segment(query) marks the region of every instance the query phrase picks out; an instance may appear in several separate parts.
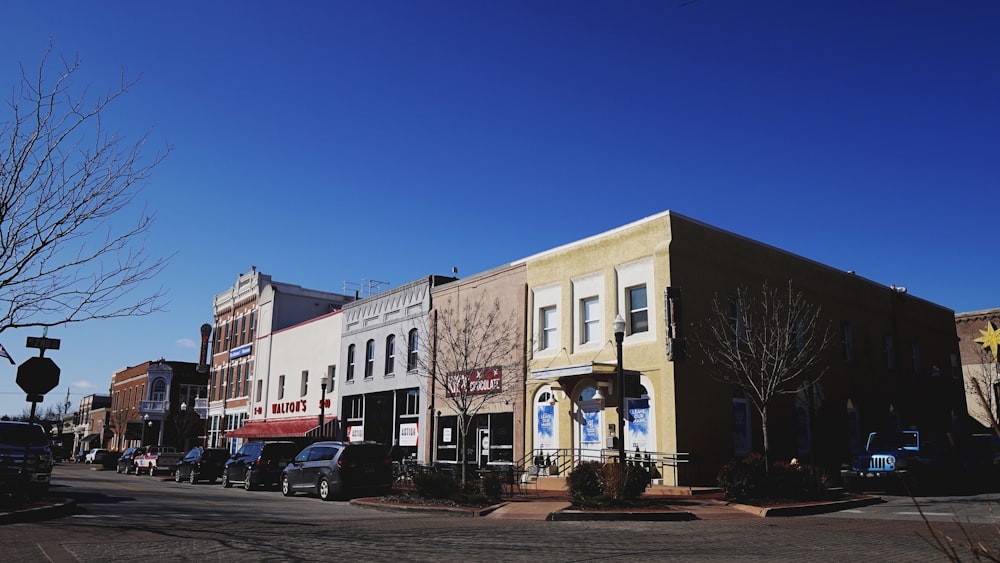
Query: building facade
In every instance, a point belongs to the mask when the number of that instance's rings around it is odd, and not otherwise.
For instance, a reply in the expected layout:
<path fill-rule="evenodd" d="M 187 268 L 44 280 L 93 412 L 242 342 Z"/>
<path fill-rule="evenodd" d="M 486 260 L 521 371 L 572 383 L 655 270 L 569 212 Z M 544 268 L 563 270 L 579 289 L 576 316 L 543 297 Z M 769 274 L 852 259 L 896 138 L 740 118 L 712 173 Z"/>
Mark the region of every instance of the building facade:
<path fill-rule="evenodd" d="M 415 457 L 421 462 L 428 462 L 427 450 L 421 448 L 420 440 L 429 429 L 429 394 L 426 371 L 427 363 L 418 356 L 425 351 L 432 288 L 451 282 L 455 278 L 432 275 L 345 305 L 342 315 L 343 321 L 338 389 L 340 405 L 341 431 L 344 439 L 375 441 L 386 444 L 394 458 Z"/>
<path fill-rule="evenodd" d="M 255 378 L 250 399 L 250 416 L 243 426 L 226 434 L 226 438 L 253 439 L 300 439 L 304 442 L 322 438 L 333 439 L 338 437 L 336 398 L 337 386 L 337 365 L 340 357 L 342 320 L 340 311 L 335 311 L 287 328 L 273 331 L 269 344 L 269 368 L 260 371 L 268 375 Z"/>
<path fill-rule="evenodd" d="M 427 381 L 432 385 L 429 410 L 433 415 L 422 456 L 442 464 L 461 463 L 463 449 L 466 463 L 475 468 L 525 465 L 524 429 L 525 401 L 524 389 L 526 362 L 524 341 L 526 277 L 524 264 L 504 266 L 431 288 L 430 335 L 426 352 L 431 359 Z"/>
<path fill-rule="evenodd" d="M 78 405 L 77 418 L 77 424 L 74 430 L 75 437 L 73 451 L 78 453 L 94 448 L 106 448 L 104 441 L 104 427 L 107 423 L 104 417 L 111 402 L 111 396 L 90 394 L 81 398 Z"/>
<path fill-rule="evenodd" d="M 251 267 L 250 273 L 239 275 L 235 284 L 213 298 L 213 340 L 207 416 L 209 421 L 208 442 L 212 447 L 223 447 L 235 451 L 244 439 L 226 434 L 243 426 L 251 416 L 251 389 L 256 389 L 258 379 L 263 389 L 271 379 L 269 368 L 272 332 L 341 309 L 350 298 L 341 294 L 306 289 L 296 285 L 275 282 L 268 276 Z"/>
<path fill-rule="evenodd" d="M 902 288 L 888 287 L 666 211 L 616 229 L 526 258 L 528 367 L 525 443 L 536 453 L 575 460 L 605 459 L 622 437 L 627 450 L 659 461 L 663 483 L 711 486 L 719 467 L 731 458 L 762 450 L 759 416 L 738 389 L 709 377 L 693 341 L 718 300 L 729 301 L 739 287 L 791 286 L 821 308 L 821 316 L 835 335 L 824 360 L 827 370 L 807 401 L 794 395 L 779 397 L 768 411 L 771 459 L 804 459 L 833 470 L 861 445 L 861 436 L 878 427 L 905 426 L 948 428 L 960 423 L 966 407 L 959 374 L 952 370 L 958 350 L 952 311 L 907 294 Z M 625 322 L 622 354 L 627 383 L 623 391 L 625 428 L 618 428 L 616 345 L 611 321 L 620 315 Z"/>
<path fill-rule="evenodd" d="M 109 449 L 121 451 L 128 447 L 144 445 L 167 445 L 182 448 L 199 443 L 205 429 L 194 409 L 197 399 L 207 393 L 207 374 L 198 370 L 195 362 L 170 361 L 160 359 L 120 370 L 113 375 L 111 386 L 111 403 L 107 414 L 108 428 L 112 433 Z"/>
<path fill-rule="evenodd" d="M 997 362 L 998 346 L 1000 346 L 1000 309 L 987 310 L 957 314 L 955 318 L 957 334 L 960 340 L 961 369 L 966 392 L 969 416 L 978 424 L 981 431 L 992 432 L 1000 414 L 998 407 L 1000 400 L 1000 366 Z"/>

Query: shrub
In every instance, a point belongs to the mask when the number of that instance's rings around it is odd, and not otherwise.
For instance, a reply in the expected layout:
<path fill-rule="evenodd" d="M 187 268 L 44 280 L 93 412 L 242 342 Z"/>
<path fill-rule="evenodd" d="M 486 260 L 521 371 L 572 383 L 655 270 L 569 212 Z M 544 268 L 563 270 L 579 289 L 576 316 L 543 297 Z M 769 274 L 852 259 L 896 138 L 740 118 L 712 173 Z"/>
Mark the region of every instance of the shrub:
<path fill-rule="evenodd" d="M 575 503 L 582 503 L 591 498 L 600 496 L 603 491 L 601 481 L 601 470 L 602 466 L 599 462 L 593 461 L 580 463 L 567 475 L 566 482 L 570 497 Z"/>
<path fill-rule="evenodd" d="M 633 501 L 641 496 L 651 481 L 650 474 L 645 468 L 636 465 L 606 464 L 601 471 L 601 482 L 603 494 L 612 499 L 623 501 Z"/>
<path fill-rule="evenodd" d="M 447 474 L 439 472 L 427 472 L 414 475 L 413 482 L 415 488 L 418 494 L 425 497 L 437 499 L 446 499 L 450 498 L 459 492 L 460 485 L 454 478 Z"/>
<path fill-rule="evenodd" d="M 824 498 L 828 494 L 825 475 L 822 471 L 811 466 L 794 463 L 779 462 L 772 465 L 768 474 L 762 456 L 756 454 L 740 459 L 733 460 L 723 466 L 718 475 L 717 481 L 727 500 L 740 502 L 745 501 L 790 500 L 812 500 Z"/>
<path fill-rule="evenodd" d="M 753 499 L 766 498 L 768 494 L 767 474 L 763 457 L 757 453 L 743 458 L 732 460 L 722 467 L 717 476 L 717 483 L 724 493 L 727 500 L 734 501 L 743 501 Z"/>
<path fill-rule="evenodd" d="M 484 476 L 481 482 L 481 494 L 491 501 L 496 501 L 500 499 L 503 491 L 503 483 L 500 477 L 492 472 Z"/>
<path fill-rule="evenodd" d="M 623 470 L 619 464 L 602 464 L 595 461 L 579 463 L 568 475 L 566 482 L 570 497 L 575 505 L 587 507 L 604 507 L 629 505 L 641 496 L 650 482 L 650 474 L 645 468 L 633 465 L 625 465 Z"/>

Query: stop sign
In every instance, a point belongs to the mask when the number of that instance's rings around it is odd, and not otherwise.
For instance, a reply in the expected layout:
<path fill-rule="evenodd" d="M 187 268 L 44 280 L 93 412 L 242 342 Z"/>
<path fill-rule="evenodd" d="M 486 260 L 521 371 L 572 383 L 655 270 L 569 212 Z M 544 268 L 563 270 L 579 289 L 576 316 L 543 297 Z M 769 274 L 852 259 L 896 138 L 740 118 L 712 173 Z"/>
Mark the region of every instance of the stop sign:
<path fill-rule="evenodd" d="M 20 388 L 30 395 L 43 395 L 54 388 L 59 382 L 60 369 L 51 358 L 43 357 L 31 357 L 20 365 L 17 372 L 16 381 Z"/>

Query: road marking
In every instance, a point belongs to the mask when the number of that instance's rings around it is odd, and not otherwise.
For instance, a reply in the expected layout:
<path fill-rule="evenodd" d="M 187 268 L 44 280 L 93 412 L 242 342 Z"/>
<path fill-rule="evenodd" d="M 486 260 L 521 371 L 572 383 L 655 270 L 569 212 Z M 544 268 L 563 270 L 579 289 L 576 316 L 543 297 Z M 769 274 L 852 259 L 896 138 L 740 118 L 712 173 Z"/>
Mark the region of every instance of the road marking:
<path fill-rule="evenodd" d="M 894 514 L 903 515 L 912 515 L 935 516 L 941 516 L 945 517 L 950 516 L 954 516 L 954 513 L 936 513 L 930 512 L 908 511 L 901 512 L 897 512 Z"/>

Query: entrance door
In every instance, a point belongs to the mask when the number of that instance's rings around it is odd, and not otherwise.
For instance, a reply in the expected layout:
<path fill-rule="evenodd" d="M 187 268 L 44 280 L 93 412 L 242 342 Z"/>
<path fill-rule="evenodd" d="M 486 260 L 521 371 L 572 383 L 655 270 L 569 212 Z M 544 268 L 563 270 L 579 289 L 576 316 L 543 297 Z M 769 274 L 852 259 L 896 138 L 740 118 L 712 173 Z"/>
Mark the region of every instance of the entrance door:
<path fill-rule="evenodd" d="M 486 468 L 490 460 L 489 459 L 490 441 L 488 428 L 479 428 L 478 431 L 477 442 L 479 450 L 478 459 L 478 467 L 481 469 Z"/>

